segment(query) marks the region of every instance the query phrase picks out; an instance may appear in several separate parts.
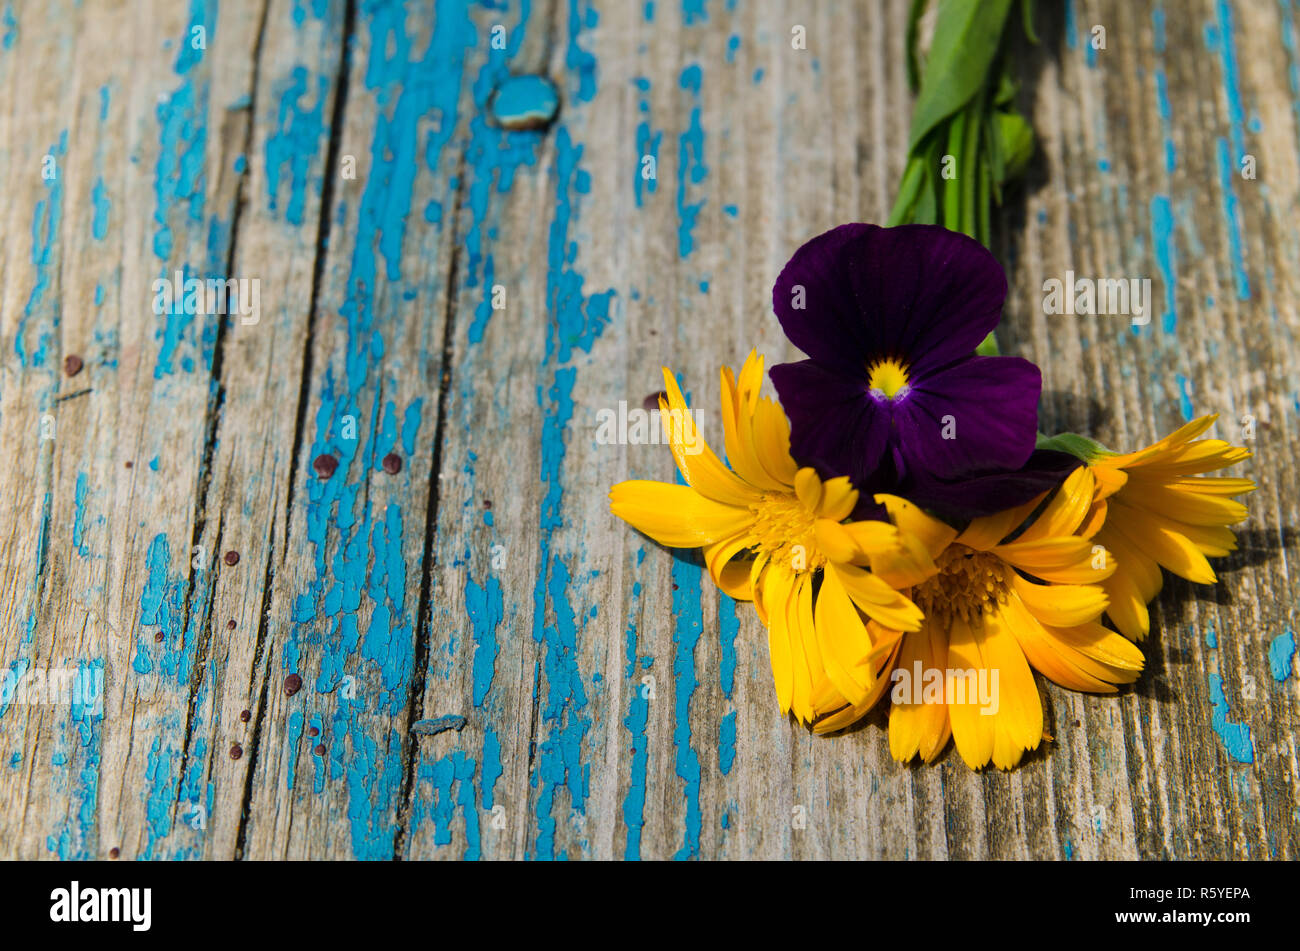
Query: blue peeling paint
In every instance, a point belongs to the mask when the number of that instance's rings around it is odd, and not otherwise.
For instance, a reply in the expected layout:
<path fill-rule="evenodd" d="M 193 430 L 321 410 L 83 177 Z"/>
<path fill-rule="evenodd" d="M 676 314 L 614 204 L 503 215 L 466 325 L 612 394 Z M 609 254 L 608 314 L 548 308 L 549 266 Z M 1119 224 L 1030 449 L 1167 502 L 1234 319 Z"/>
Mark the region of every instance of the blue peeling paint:
<path fill-rule="evenodd" d="M 638 77 L 635 81 L 639 91 L 639 110 L 641 117 L 636 130 L 637 163 L 634 172 L 634 193 L 637 207 L 643 207 L 643 190 L 652 194 L 657 190 L 659 151 L 664 131 L 654 131 L 650 122 L 651 105 L 649 95 L 651 84 L 649 79 Z"/>
<path fill-rule="evenodd" d="M 189 24 L 173 69 L 183 79 L 178 88 L 156 106 L 155 114 L 160 126 L 160 146 L 155 175 L 155 233 L 153 243 L 154 254 L 164 262 L 170 258 L 174 244 L 172 225 L 174 211 L 185 212 L 190 223 L 203 222 L 206 186 L 205 165 L 207 141 L 208 82 L 198 81 L 192 72 L 202 60 L 206 50 L 194 49 L 190 39 L 196 27 L 204 27 L 207 46 L 215 39 L 216 4 L 198 0 L 191 0 Z"/>
<path fill-rule="evenodd" d="M 1162 326 L 1166 332 L 1173 332 L 1177 324 L 1176 295 L 1176 278 L 1174 262 L 1174 223 L 1169 198 L 1165 195 L 1154 195 L 1150 204 L 1152 238 L 1157 267 L 1164 285 L 1164 312 L 1162 316 Z M 1140 327 L 1133 325 L 1134 332 L 1140 332 Z"/>
<path fill-rule="evenodd" d="M 74 494 L 74 501 L 75 507 L 72 534 L 73 547 L 81 557 L 86 557 L 90 554 L 84 543 L 85 525 L 85 504 L 88 491 L 88 477 L 84 471 L 80 471 L 77 476 Z"/>
<path fill-rule="evenodd" d="M 92 236 L 97 240 L 103 240 L 107 233 L 109 213 L 111 205 L 102 177 L 97 177 L 92 192 Z"/>
<path fill-rule="evenodd" d="M 693 231 L 700 211 L 705 203 L 703 199 L 693 203 L 687 201 L 688 185 L 698 185 L 707 177 L 708 170 L 703 161 L 705 136 L 701 123 L 701 110 L 700 97 L 702 81 L 702 70 L 698 64 L 693 64 L 682 71 L 679 82 L 680 87 L 691 94 L 693 103 L 688 128 L 679 136 L 679 158 L 677 187 L 678 235 L 679 255 L 684 258 L 690 255 L 694 247 Z"/>
<path fill-rule="evenodd" d="M 637 637 L 636 622 L 642 588 L 639 580 L 633 583 L 628 610 L 628 618 L 625 634 L 625 675 L 630 693 L 629 709 L 623 723 L 629 734 L 631 760 L 629 770 L 628 789 L 624 799 L 622 809 L 626 830 L 624 859 L 641 859 L 641 841 L 644 824 L 644 813 L 648 759 L 648 738 L 646 734 L 650 702 L 648 685 L 641 683 L 638 676 Z M 636 565 L 638 569 L 644 559 L 645 549 L 642 545 L 638 550 Z M 643 662 L 643 669 L 648 669 L 650 665 Z"/>
<path fill-rule="evenodd" d="M 1250 285 L 1245 266 L 1240 207 L 1235 193 L 1236 167 L 1230 158 L 1228 141 L 1221 136 L 1217 141 L 1216 150 L 1223 204 L 1223 211 L 1228 233 L 1234 280 L 1238 299 L 1244 301 L 1250 299 Z"/>
<path fill-rule="evenodd" d="M 690 703 L 699 682 L 695 672 L 695 652 L 703 631 L 701 599 L 702 567 L 682 559 L 675 559 L 672 568 L 673 591 L 674 693 L 674 737 L 676 774 L 683 782 L 683 794 L 685 801 L 685 824 L 682 843 L 674 858 L 680 860 L 697 858 L 699 853 L 701 826 L 700 791 L 701 769 L 699 757 L 692 745 L 692 730 L 690 720 Z"/>
<path fill-rule="evenodd" d="M 499 651 L 497 640 L 497 629 L 503 619 L 502 589 L 499 580 L 495 577 L 488 578 L 486 585 L 477 585 L 467 573 L 465 592 L 466 609 L 471 625 L 476 646 L 473 661 L 473 702 L 476 707 L 482 707 L 495 675 L 495 666 Z"/>
<path fill-rule="evenodd" d="M 1253 746 L 1248 725 L 1243 723 L 1231 723 L 1227 720 L 1230 713 L 1221 676 L 1214 674 L 1209 674 L 1212 713 L 1211 718 L 1212 728 L 1219 736 L 1227 753 L 1239 763 L 1252 763 L 1254 759 Z"/>
<path fill-rule="evenodd" d="M 1188 379 L 1182 373 L 1175 374 L 1180 410 L 1185 421 L 1189 422 L 1194 418 L 1194 409 L 1191 397 L 1191 385 Z"/>
<path fill-rule="evenodd" d="M 1290 677 L 1292 668 L 1292 661 L 1296 651 L 1294 634 L 1290 629 L 1273 639 L 1270 643 L 1268 655 L 1270 671 L 1274 680 L 1280 683 L 1285 681 Z"/>
<path fill-rule="evenodd" d="M 35 281 L 15 331 L 14 346 L 20 367 L 40 367 L 46 364 L 49 346 L 59 325 L 61 305 L 54 294 L 47 295 L 57 274 L 55 250 L 59 243 L 59 232 L 62 219 L 63 173 L 57 162 L 66 154 L 68 132 L 64 129 L 57 143 L 50 148 L 45 158 L 53 158 L 53 178 L 44 178 L 46 162 L 42 161 L 42 182 L 47 195 L 35 203 L 32 227 L 32 261 Z M 38 338 L 33 349 L 28 338 L 28 327 L 34 319 L 40 321 Z"/>
<path fill-rule="evenodd" d="M 276 213 L 279 209 L 281 180 L 288 177 L 289 197 L 283 213 L 286 220 L 295 226 L 303 224 L 308 186 L 312 188 L 314 195 L 320 196 L 322 183 L 319 167 L 313 175 L 313 168 L 323 156 L 329 128 L 323 111 L 329 95 L 330 81 L 325 75 L 317 75 L 313 94 L 308 69 L 297 65 L 287 81 L 281 83 L 277 124 L 273 133 L 267 137 L 265 149 L 269 212 Z M 304 105 L 303 99 L 310 96 L 310 105 Z"/>
<path fill-rule="evenodd" d="M 737 711 L 732 710 L 722 718 L 719 729 L 719 743 L 718 750 L 720 771 L 725 775 L 730 774 L 736 755 L 736 731 Z"/>
<path fill-rule="evenodd" d="M 18 22 L 11 2 L 5 4 L 3 13 L 0 17 L 0 27 L 3 27 L 3 32 L 0 36 L 0 45 L 7 51 L 12 49 L 18 36 Z"/>

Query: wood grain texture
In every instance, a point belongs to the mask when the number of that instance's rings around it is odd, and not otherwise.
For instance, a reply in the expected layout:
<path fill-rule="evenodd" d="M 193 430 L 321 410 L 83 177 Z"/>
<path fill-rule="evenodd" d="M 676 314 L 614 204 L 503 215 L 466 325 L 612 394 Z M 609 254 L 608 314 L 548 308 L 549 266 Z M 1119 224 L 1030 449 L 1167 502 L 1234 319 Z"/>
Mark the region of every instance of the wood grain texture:
<path fill-rule="evenodd" d="M 1139 683 L 1113 698 L 1042 687 L 1051 741 L 1011 773 L 971 773 L 951 748 L 934 767 L 896 765 L 889 756 L 883 711 L 841 736 L 818 739 L 777 714 L 764 633 L 751 608 L 715 593 L 697 563 L 650 544 L 608 514 L 607 488 L 626 477 L 673 479 L 665 446 L 600 444 L 597 414 L 658 392 L 664 364 L 678 373 L 710 439 L 721 441 L 718 372 L 757 347 L 771 363 L 794 356 L 770 310 L 770 285 L 793 249 L 828 226 L 887 216 L 905 152 L 910 104 L 902 46 L 907 0 L 465 3 L 460 0 L 196 0 L 189 3 L 6 4 L 0 26 L 0 504 L 0 670 L 103 672 L 103 711 L 64 703 L 0 702 L 0 855 L 11 858 L 516 858 L 1297 858 L 1297 679 L 1283 637 L 1295 630 L 1300 301 L 1300 51 L 1291 2 L 1042 3 L 1039 46 L 1021 49 L 1022 101 L 1039 137 L 1039 155 L 993 228 L 1010 285 L 1001 342 L 1044 369 L 1043 429 L 1087 431 L 1117 449 L 1147 444 L 1194 414 L 1220 412 L 1217 434 L 1253 448 L 1251 514 L 1214 587 L 1166 579 Z M 1042 283 L 1067 271 L 1094 278 L 1152 278 L 1153 321 L 1045 315 Z M 259 318 L 153 313 L 153 282 L 175 273 L 259 280 Z M 506 76 L 546 74 L 561 92 L 559 117 L 547 130 L 504 132 L 488 120 L 493 90 Z M 451 715 L 464 726 L 418 733 L 411 724 Z"/>

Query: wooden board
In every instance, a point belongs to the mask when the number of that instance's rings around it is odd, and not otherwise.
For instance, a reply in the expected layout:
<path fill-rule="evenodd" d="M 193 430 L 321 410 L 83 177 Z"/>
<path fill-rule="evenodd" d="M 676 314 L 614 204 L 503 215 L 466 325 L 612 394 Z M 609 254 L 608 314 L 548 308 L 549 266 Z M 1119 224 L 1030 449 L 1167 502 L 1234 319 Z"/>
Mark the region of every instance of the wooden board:
<path fill-rule="evenodd" d="M 102 704 L 9 701 L 0 708 L 0 855 L 12 858 L 1295 858 L 1300 851 L 1294 660 L 1299 375 L 1300 53 L 1293 5 L 1239 1 L 1042 4 L 1039 46 L 1021 49 L 1022 98 L 1041 142 L 1027 181 L 995 217 L 995 249 L 1010 277 L 1002 348 L 1035 359 L 1045 372 L 1044 428 L 1086 430 L 1117 449 L 1144 445 L 1196 414 L 1219 412 L 1218 434 L 1253 448 L 1251 514 L 1214 587 L 1169 580 L 1156 606 L 1144 677 L 1117 697 L 1088 697 L 1043 684 L 1050 742 L 1010 773 L 970 772 L 951 748 L 933 767 L 894 764 L 879 711 L 846 735 L 818 739 L 777 713 L 763 630 L 750 607 L 717 595 L 697 564 L 646 542 L 608 513 L 607 489 L 625 477 L 674 478 L 665 446 L 602 444 L 598 414 L 658 392 L 664 364 L 679 373 L 711 440 L 721 441 L 717 371 L 757 348 L 773 363 L 794 356 L 770 310 L 770 285 L 793 249 L 828 226 L 887 216 L 905 152 L 910 105 L 902 46 L 907 0 L 463 3 L 459 0 L 193 0 L 189 3 L 6 4 L 0 27 L 0 493 L 0 662 L 12 677 L 67 670 L 102 688 Z M 1152 279 L 1153 321 L 1045 315 L 1042 283 L 1066 274 Z M 257 279 L 257 317 L 154 312 L 155 280 Z M 550 129 L 505 132 L 488 121 L 493 90 L 512 73 L 550 76 L 562 102 Z M 461 716 L 440 733 L 411 726 Z"/>

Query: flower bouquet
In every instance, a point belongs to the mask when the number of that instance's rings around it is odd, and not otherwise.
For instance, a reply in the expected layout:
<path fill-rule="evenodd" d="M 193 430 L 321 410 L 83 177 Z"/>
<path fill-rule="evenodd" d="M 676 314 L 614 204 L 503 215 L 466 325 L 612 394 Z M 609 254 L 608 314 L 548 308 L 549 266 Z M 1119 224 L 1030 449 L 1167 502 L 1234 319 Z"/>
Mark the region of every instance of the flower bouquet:
<path fill-rule="evenodd" d="M 1002 267 L 984 245 L 990 204 L 1024 160 L 1026 126 L 1011 108 L 1003 47 L 1009 3 L 945 3 L 920 83 L 909 162 L 892 227 L 848 223 L 815 237 L 797 250 L 775 281 L 772 306 L 787 337 L 808 359 L 771 367 L 778 403 L 763 394 L 764 360 L 752 351 L 738 372 L 720 371 L 725 460 L 703 443 L 674 373 L 665 367 L 660 419 L 684 484 L 627 480 L 610 492 L 612 512 L 664 546 L 699 549 L 713 582 L 733 599 L 751 601 L 766 630 L 779 709 L 822 734 L 843 730 L 880 705 L 889 705 L 889 746 L 894 759 L 934 761 L 951 739 L 968 766 L 1010 768 L 1045 738 L 1042 704 L 1032 670 L 1069 689 L 1106 694 L 1139 678 L 1145 661 L 1137 643 L 1149 633 L 1148 603 L 1160 592 L 1165 569 L 1198 584 L 1216 581 L 1208 559 L 1236 548 L 1230 526 L 1248 515 L 1236 497 L 1255 488 L 1250 479 L 1206 475 L 1243 461 L 1250 452 L 1206 436 L 1216 417 L 1198 418 L 1150 447 L 1120 454 L 1082 435 L 1039 433 L 1040 370 L 1025 358 L 998 355 L 994 334 L 1008 289 Z M 964 185 L 938 171 L 949 147 L 970 158 Z"/>

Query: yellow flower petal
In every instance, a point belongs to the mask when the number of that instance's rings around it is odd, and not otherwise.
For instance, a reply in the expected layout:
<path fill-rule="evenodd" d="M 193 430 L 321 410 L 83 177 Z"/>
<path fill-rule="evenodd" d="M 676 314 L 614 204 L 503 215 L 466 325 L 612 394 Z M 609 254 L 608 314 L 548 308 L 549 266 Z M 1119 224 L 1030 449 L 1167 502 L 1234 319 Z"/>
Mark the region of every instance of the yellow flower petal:
<path fill-rule="evenodd" d="M 827 566 L 817 595 L 815 611 L 815 630 L 825 673 L 841 696 L 850 704 L 863 704 L 874 684 L 874 669 L 868 661 L 871 654 L 871 641 L 857 608 L 851 602 L 838 577 L 838 573 L 833 564 Z"/>
<path fill-rule="evenodd" d="M 629 480 L 616 485 L 610 490 L 611 511 L 648 536 L 669 547 L 701 547 L 731 536 L 748 528 L 754 516 L 746 510 L 738 509 L 706 498 L 691 487 L 643 480 Z"/>
<path fill-rule="evenodd" d="M 1106 608 L 1108 602 L 1104 589 L 1095 585 L 1037 584 L 1017 575 L 1012 582 L 1013 589 L 1035 617 L 1044 623 L 1062 626 L 1072 626 L 1096 620 Z"/>
<path fill-rule="evenodd" d="M 947 704 L 941 692 L 935 702 L 926 702 L 924 671 L 939 671 L 938 676 L 944 677 L 948 662 L 947 634 L 931 623 L 924 623 L 919 631 L 904 635 L 899 651 L 896 670 L 903 674 L 890 690 L 891 702 L 888 731 L 891 756 L 902 763 L 919 754 L 923 762 L 932 762 L 942 750 L 951 735 Z M 922 683 L 917 683 L 918 672 Z M 914 702 L 919 695 L 921 703 Z"/>

